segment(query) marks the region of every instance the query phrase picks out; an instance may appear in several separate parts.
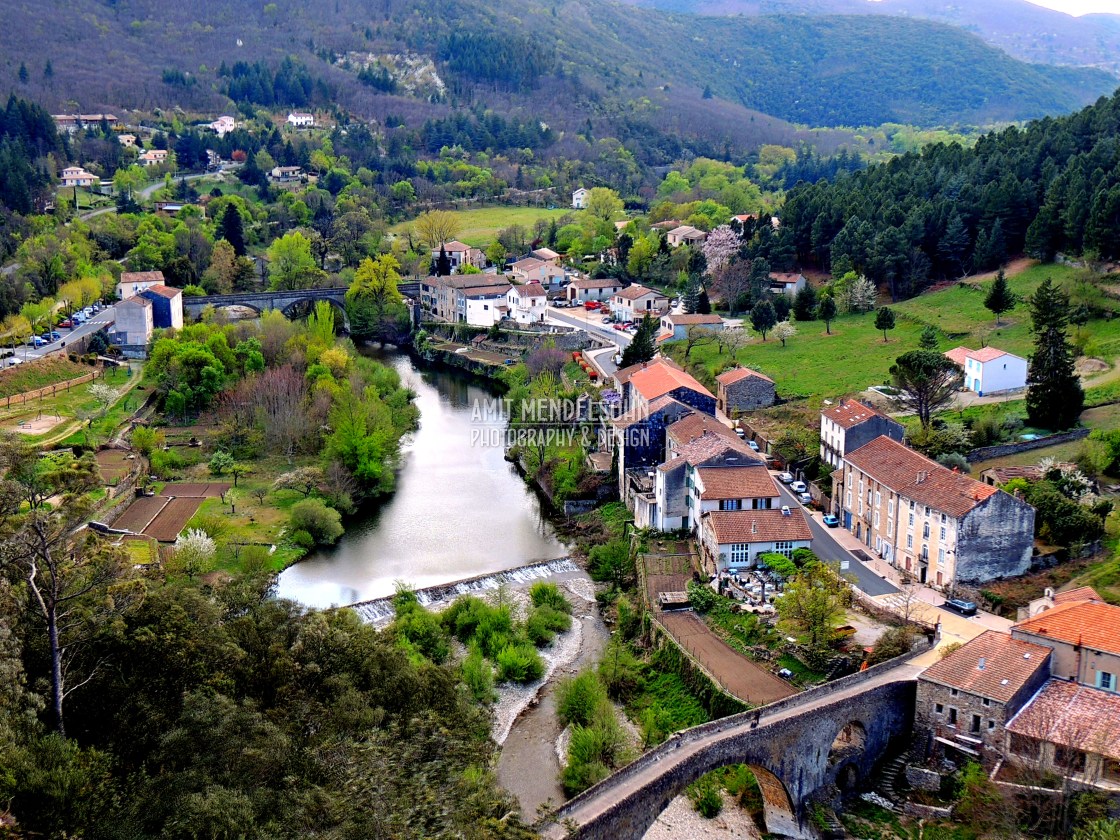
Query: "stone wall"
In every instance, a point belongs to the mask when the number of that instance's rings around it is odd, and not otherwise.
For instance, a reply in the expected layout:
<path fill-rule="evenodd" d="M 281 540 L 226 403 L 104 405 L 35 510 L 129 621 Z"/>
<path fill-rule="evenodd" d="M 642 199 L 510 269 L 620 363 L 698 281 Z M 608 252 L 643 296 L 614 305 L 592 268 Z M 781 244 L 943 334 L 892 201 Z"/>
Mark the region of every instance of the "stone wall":
<path fill-rule="evenodd" d="M 960 521 L 956 550 L 955 579 L 960 582 L 979 583 L 1001 578 L 1023 575 L 1030 567 L 1034 546 L 1035 509 L 1030 505 L 1003 492 L 997 492 L 968 512 Z M 934 561 L 931 557 L 931 576 Z"/>
<path fill-rule="evenodd" d="M 1091 429 L 1085 428 L 1077 428 L 1069 431 L 1042 437 L 1032 440 L 978 448 L 970 451 L 966 455 L 967 460 L 972 463 L 1004 457 L 1018 453 L 1024 452 L 1082 439 L 1089 435 Z"/>

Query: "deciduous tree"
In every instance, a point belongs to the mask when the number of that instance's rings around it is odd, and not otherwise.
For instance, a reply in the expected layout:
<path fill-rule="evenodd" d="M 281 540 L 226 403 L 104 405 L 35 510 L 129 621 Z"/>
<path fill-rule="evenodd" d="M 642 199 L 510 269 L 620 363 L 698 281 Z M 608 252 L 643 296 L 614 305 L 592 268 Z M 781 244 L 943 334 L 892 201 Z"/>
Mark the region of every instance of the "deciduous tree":
<path fill-rule="evenodd" d="M 765 341 L 767 333 L 777 324 L 778 320 L 777 315 L 772 304 L 769 300 L 762 300 L 755 304 L 751 311 L 750 316 L 751 323 L 754 329 L 761 334 L 763 341 Z"/>
<path fill-rule="evenodd" d="M 875 328 L 883 333 L 883 338 L 885 344 L 887 341 L 887 332 L 895 328 L 895 313 L 888 307 L 883 307 L 877 311 L 875 321 Z"/>

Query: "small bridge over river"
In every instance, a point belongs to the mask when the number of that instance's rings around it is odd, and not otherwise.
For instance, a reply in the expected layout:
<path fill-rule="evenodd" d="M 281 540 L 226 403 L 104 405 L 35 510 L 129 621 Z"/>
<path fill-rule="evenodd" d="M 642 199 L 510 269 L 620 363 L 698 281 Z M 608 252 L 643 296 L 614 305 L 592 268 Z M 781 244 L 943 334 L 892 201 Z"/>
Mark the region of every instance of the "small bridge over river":
<path fill-rule="evenodd" d="M 542 834 L 551 840 L 639 840 L 671 800 L 707 772 L 730 765 L 747 764 L 758 780 L 762 793 L 767 833 L 780 837 L 813 838 L 818 836 L 808 817 L 808 805 L 819 798 L 829 803 L 836 790 L 851 791 L 861 787 L 890 746 L 900 749 L 908 744 L 916 694 L 915 676 L 923 669 L 902 658 L 769 705 L 677 733 L 665 743 L 560 807 Z"/>
<path fill-rule="evenodd" d="M 257 292 L 248 292 L 198 297 L 183 297 L 184 314 L 196 319 L 208 305 L 216 308 L 245 307 L 259 313 L 269 310 L 278 310 L 289 316 L 301 304 L 328 301 L 343 315 L 343 323 L 348 325 L 345 309 L 346 287 L 335 287 Z M 419 282 L 398 284 L 398 289 L 404 297 L 416 297 L 419 293 Z"/>

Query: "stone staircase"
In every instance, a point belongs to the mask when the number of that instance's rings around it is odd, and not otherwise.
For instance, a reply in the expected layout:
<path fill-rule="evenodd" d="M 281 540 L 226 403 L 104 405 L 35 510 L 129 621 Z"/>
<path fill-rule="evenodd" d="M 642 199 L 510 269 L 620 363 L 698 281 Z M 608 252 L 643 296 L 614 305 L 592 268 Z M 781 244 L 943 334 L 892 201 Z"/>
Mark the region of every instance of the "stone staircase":
<path fill-rule="evenodd" d="M 898 803 L 902 798 L 898 790 L 898 785 L 902 777 L 908 758 L 906 754 L 901 754 L 892 759 L 884 766 L 879 775 L 875 788 L 878 793 L 892 804 L 892 810 L 898 811 Z"/>

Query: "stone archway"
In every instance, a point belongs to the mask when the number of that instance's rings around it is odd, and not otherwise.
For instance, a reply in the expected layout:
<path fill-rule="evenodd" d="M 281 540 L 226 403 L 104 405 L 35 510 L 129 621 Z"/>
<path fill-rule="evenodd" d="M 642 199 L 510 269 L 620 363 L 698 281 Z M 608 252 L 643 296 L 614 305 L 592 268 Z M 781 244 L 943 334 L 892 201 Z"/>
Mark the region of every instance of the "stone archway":
<path fill-rule="evenodd" d="M 775 774 L 758 765 L 748 764 L 758 783 L 761 791 L 763 804 L 763 816 L 767 833 L 783 837 L 800 838 L 811 838 L 813 834 L 804 830 L 801 826 L 788 791 L 784 783 Z"/>
<path fill-rule="evenodd" d="M 854 755 L 862 752 L 866 744 L 867 738 L 867 732 L 865 726 L 857 720 L 852 720 L 843 725 L 838 731 L 834 738 L 829 751 L 828 758 L 829 765 L 835 765 Z"/>
<path fill-rule="evenodd" d="M 315 305 L 321 301 L 327 301 L 335 310 L 337 315 L 341 315 L 341 319 L 336 318 L 336 324 L 342 327 L 344 331 L 349 332 L 350 326 L 348 315 L 344 306 L 338 301 L 329 297 L 321 297 L 308 296 L 290 302 L 281 308 L 281 312 L 290 319 L 294 318 L 293 311 L 301 307 L 306 306 L 309 312 L 314 310 Z"/>

